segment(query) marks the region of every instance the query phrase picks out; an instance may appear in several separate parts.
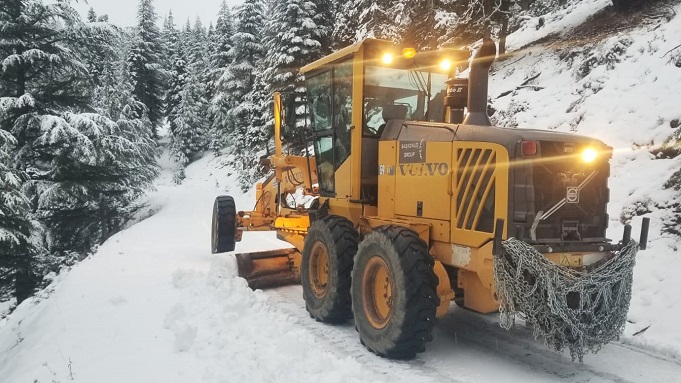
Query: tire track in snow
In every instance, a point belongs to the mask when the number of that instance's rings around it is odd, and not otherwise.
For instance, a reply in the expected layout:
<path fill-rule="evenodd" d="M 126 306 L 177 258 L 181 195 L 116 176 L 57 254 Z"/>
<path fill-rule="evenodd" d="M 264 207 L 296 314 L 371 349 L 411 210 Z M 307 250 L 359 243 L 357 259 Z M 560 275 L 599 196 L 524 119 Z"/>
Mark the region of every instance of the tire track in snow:
<path fill-rule="evenodd" d="M 389 375 L 393 381 L 414 382 L 413 376 L 418 376 L 420 382 L 440 382 L 444 380 L 452 382 L 457 382 L 452 376 L 442 375 L 439 371 L 429 367 L 421 357 L 425 354 L 419 354 L 415 359 L 408 361 L 390 360 L 379 357 L 367 350 L 361 343 L 352 321 L 342 325 L 331 325 L 315 321 L 306 310 L 301 287 L 296 285 L 267 290 L 267 294 L 276 307 L 297 320 L 301 327 L 308 329 L 326 349 L 339 357 L 346 357 L 350 356 L 366 367 L 379 373 Z"/>
<path fill-rule="evenodd" d="M 496 375 L 481 371 L 474 365 L 468 366 L 470 360 L 481 360 L 493 369 L 499 366 L 500 374 L 510 365 L 530 377 L 529 381 L 584 382 L 596 383 L 603 382 L 629 383 L 648 382 L 676 382 L 681 371 L 681 364 L 617 343 L 609 344 L 597 354 L 587 354 L 584 364 L 573 362 L 567 353 L 560 353 L 549 350 L 540 342 L 533 339 L 531 328 L 519 326 L 508 331 L 499 327 L 496 314 L 481 315 L 453 306 L 448 315 L 441 319 L 435 328 L 435 341 L 428 345 L 426 352 L 411 361 L 391 361 L 377 357 L 362 346 L 352 324 L 337 326 L 324 324 L 311 319 L 305 309 L 301 288 L 297 286 L 288 286 L 266 291 L 272 304 L 295 319 L 299 325 L 315 335 L 324 348 L 340 357 L 352 356 L 363 365 L 377 372 L 394 376 L 398 382 L 401 376 L 418 376 L 426 381 L 487 381 L 497 381 Z M 638 370 L 637 365 L 647 366 Z"/>
<path fill-rule="evenodd" d="M 494 356 L 512 360 L 517 363 L 554 376 L 562 381 L 577 382 L 611 382 L 624 383 L 647 382 L 677 382 L 681 369 L 681 364 L 614 342 L 605 346 L 596 354 L 586 354 L 583 365 L 572 361 L 567 352 L 560 353 L 547 349 L 542 342 L 534 340 L 531 328 L 521 324 L 508 331 L 499 326 L 496 315 L 481 315 L 454 306 L 448 315 L 442 318 L 438 327 L 441 337 L 463 342 L 464 346 L 473 345 L 485 349 Z M 644 369 L 632 368 L 632 363 L 647 367 Z"/>

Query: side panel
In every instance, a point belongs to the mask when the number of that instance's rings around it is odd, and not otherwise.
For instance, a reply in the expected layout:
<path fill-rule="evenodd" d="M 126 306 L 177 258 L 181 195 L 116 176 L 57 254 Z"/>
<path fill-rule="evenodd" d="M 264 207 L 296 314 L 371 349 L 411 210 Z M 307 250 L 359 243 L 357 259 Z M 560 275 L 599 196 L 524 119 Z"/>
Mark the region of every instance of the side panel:
<path fill-rule="evenodd" d="M 350 183 L 352 173 L 351 168 L 352 161 L 348 158 L 347 160 L 342 163 L 336 171 L 334 175 L 335 181 L 335 187 L 336 197 L 341 199 L 346 198 L 350 198 L 352 193 L 351 182 Z M 353 150 L 350 157 L 354 156 L 357 151 Z"/>
<path fill-rule="evenodd" d="M 396 186 L 395 203 L 395 214 L 407 217 L 420 217 L 441 220 L 449 220 L 451 212 L 451 199 L 449 186 L 452 176 L 450 172 L 452 153 L 452 142 L 398 141 L 396 151 L 397 155 L 395 173 Z"/>
<path fill-rule="evenodd" d="M 395 218 L 395 189 L 396 175 L 397 141 L 379 141 L 378 180 L 378 216 L 386 218 Z"/>
<path fill-rule="evenodd" d="M 475 248 L 479 248 L 494 237 L 494 224 L 497 219 L 503 219 L 507 222 L 508 203 L 509 159 L 506 149 L 502 145 L 478 142 L 455 142 L 453 144 L 453 157 L 452 161 L 454 169 L 453 183 L 452 187 L 453 191 L 451 208 L 452 230 L 452 243 Z M 507 233 L 503 233 L 504 239 Z"/>

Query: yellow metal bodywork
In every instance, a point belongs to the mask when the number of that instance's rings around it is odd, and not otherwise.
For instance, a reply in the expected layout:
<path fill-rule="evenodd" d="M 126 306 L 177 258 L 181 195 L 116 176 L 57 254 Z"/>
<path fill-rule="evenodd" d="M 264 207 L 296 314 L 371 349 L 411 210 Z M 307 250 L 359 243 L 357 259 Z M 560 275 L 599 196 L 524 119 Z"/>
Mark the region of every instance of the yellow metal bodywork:
<path fill-rule="evenodd" d="M 462 181 L 469 172 L 493 173 L 495 189 L 495 218 L 505 219 L 508 190 L 508 155 L 500 146 L 492 144 L 451 141 L 430 141 L 427 136 L 422 139 L 427 149 L 424 163 L 399 164 L 399 150 L 400 140 L 380 141 L 378 145 L 378 162 L 381 167 L 393 169 L 378 176 L 378 204 L 370 204 L 360 200 L 362 180 L 362 163 L 364 72 L 367 63 L 377 64 L 377 52 L 396 49 L 390 41 L 366 40 L 336 52 L 302 68 L 301 73 L 310 73 L 327 69 L 336 64 L 353 60 L 351 131 L 350 135 L 351 153 L 335 172 L 335 196 L 320 196 L 319 203 L 327 206 L 330 214 L 346 217 L 356 225 L 361 234 L 366 234 L 378 226 L 393 225 L 407 227 L 414 231 L 429 245 L 430 253 L 436 260 L 435 271 L 440 281 L 437 291 L 442 302 L 437 311 L 438 317 L 445 314 L 454 294 L 445 266 L 459 268 L 458 285 L 466 290 L 465 306 L 481 312 L 494 311 L 499 304 L 494 300 L 491 266 L 491 232 L 481 232 L 456 224 L 456 220 L 471 221 L 474 227 L 481 218 L 481 209 L 457 204 L 457 194 L 486 196 L 491 191 Z M 309 194 L 317 193 L 313 187 L 317 180 L 315 158 L 283 155 L 280 138 L 281 122 L 281 97 L 275 93 L 275 154 L 269 159 L 275 176 L 257 187 L 257 202 L 253 212 L 240 212 L 239 224 L 242 230 L 276 230 L 279 238 L 292 244 L 298 250 L 285 256 L 294 273 L 298 273 L 305 234 L 310 223 L 305 210 L 282 206 L 278 201 L 302 187 Z M 489 150 L 495 152 L 495 162 L 466 163 L 458 154 L 461 149 Z M 466 262 L 459 256 L 462 251 L 459 247 L 470 249 L 470 260 Z M 280 260 L 266 260 L 274 267 L 279 267 Z"/>
<path fill-rule="evenodd" d="M 237 224 L 235 240 L 240 241 L 244 231 L 276 231 L 277 238 L 293 245 L 295 249 L 289 249 L 237 254 L 237 258 L 240 276 L 246 278 L 252 288 L 259 288 L 300 281 L 301 255 L 305 235 L 310 224 L 310 220 L 303 206 L 288 206 L 287 199 L 302 189 L 302 194 L 313 195 L 317 192 L 313 185 L 317 183 L 316 164 L 314 157 L 292 156 L 283 153 L 281 138 L 281 96 L 275 92 L 274 99 L 275 121 L 275 153 L 266 161 L 275 171 L 265 182 L 256 184 L 256 203 L 253 211 L 239 211 L 236 218 Z"/>
<path fill-rule="evenodd" d="M 454 291 L 452 289 L 449 277 L 446 270 L 441 262 L 436 260 L 434 264 L 434 271 L 438 278 L 439 282 L 437 288 L 437 294 L 440 299 L 440 303 L 436 311 L 436 318 L 440 318 L 446 315 L 449 309 L 451 302 L 455 297 Z"/>
<path fill-rule="evenodd" d="M 504 147 L 487 142 L 437 141 L 426 135 L 419 138 L 425 149 L 425 157 L 422 162 L 401 163 L 400 154 L 401 139 L 379 141 L 378 146 L 378 200 L 377 204 L 361 201 L 362 171 L 362 151 L 364 115 L 364 76 L 366 64 L 377 65 L 377 51 L 396 48 L 390 41 L 366 40 L 336 52 L 302 68 L 301 72 L 310 76 L 351 59 L 352 63 L 351 154 L 335 171 L 335 195 L 320 195 L 319 202 L 331 214 L 345 217 L 355 224 L 361 235 L 367 234 L 378 226 L 395 225 L 411 228 L 428 244 L 429 252 L 435 259 L 434 270 L 440 281 L 437 290 L 441 303 L 437 310 L 438 318 L 446 313 L 450 302 L 455 298 L 453 287 L 465 289 L 464 306 L 485 313 L 497 310 L 498 302 L 494 297 L 492 242 L 494 234 L 488 223 L 497 219 L 507 220 L 508 202 L 509 156 Z M 259 186 L 256 195 L 258 201 L 253 212 L 242 213 L 241 227 L 248 230 L 277 230 L 279 238 L 292 244 L 297 251 L 286 256 L 293 271 L 298 273 L 305 234 L 310 223 L 309 217 L 304 209 L 284 208 L 276 201 L 302 187 L 309 194 L 315 194 L 314 184 L 318 182 L 314 158 L 283 155 L 281 145 L 281 98 L 275 93 L 275 153 L 269 160 L 275 171 L 273 178 Z M 428 123 L 428 127 L 451 130 L 451 125 Z M 455 275 L 457 286 L 451 286 L 450 276 Z M 493 201 L 493 213 L 491 217 L 489 206 Z M 503 239 L 508 237 L 504 227 Z M 279 194 L 279 199 L 272 197 Z"/>

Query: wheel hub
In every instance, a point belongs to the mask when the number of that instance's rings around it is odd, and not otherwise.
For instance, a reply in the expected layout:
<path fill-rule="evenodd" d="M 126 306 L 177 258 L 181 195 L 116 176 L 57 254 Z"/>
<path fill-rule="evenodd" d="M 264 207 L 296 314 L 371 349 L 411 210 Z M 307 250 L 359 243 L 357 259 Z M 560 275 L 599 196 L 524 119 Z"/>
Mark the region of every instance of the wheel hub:
<path fill-rule="evenodd" d="M 374 256 L 369 259 L 362 275 L 362 298 L 364 311 L 369 322 L 374 328 L 380 329 L 385 327 L 389 321 L 391 315 L 393 300 L 393 292 L 392 281 L 389 268 L 385 261 L 380 256 Z"/>
<path fill-rule="evenodd" d="M 310 275 L 311 289 L 316 298 L 322 298 L 326 295 L 328 288 L 328 251 L 325 245 L 320 240 L 314 243 L 311 252 L 309 270 Z"/>

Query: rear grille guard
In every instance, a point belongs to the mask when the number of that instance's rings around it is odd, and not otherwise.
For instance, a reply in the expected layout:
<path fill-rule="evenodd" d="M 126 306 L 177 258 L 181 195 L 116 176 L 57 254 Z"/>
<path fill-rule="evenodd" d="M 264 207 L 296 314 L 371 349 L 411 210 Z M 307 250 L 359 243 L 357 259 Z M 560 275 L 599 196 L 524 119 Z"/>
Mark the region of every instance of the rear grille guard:
<path fill-rule="evenodd" d="M 534 241 L 537 241 L 536 230 L 540 222 L 547 219 L 565 205 L 568 201 L 566 196 L 557 203 L 547 211 L 539 211 L 536 215 L 531 227 L 530 232 L 531 239 Z M 583 180 L 576 188 L 579 193 L 585 187 L 594 179 L 595 179 L 599 172 L 594 170 L 590 175 Z"/>

